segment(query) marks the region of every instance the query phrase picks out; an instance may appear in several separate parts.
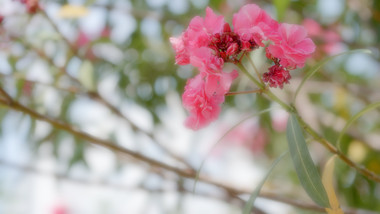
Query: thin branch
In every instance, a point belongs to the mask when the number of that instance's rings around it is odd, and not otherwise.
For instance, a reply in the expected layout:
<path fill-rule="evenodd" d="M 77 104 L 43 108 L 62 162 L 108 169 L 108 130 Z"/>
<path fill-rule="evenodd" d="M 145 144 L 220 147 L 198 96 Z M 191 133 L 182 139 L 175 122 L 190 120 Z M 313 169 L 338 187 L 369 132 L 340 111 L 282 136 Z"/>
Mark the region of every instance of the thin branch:
<path fill-rule="evenodd" d="M 178 168 L 159 161 L 153 159 L 136 152 L 120 146 L 111 141 L 100 139 L 79 130 L 66 123 L 61 121 L 41 114 L 22 105 L 16 101 L 12 100 L 9 102 L 2 102 L 0 99 L 0 103 L 9 108 L 17 111 L 22 112 L 38 120 L 44 121 L 48 123 L 56 128 L 63 130 L 75 136 L 87 141 L 92 144 L 101 146 L 120 154 L 126 155 L 147 164 L 152 167 L 156 167 L 170 171 L 180 176 L 191 179 L 195 179 L 198 175 L 193 170 L 185 169 Z M 244 189 L 240 189 L 215 180 L 213 180 L 205 176 L 201 175 L 197 177 L 199 181 L 216 186 L 224 190 L 229 194 L 235 196 L 242 194 L 250 194 L 251 191 Z M 261 192 L 260 196 L 268 199 L 284 203 L 295 206 L 301 208 L 318 211 L 322 208 L 318 206 L 313 204 L 307 204 L 292 200 L 287 197 L 277 196 L 269 193 Z M 357 211 L 348 211 L 347 213 L 353 214 Z M 2 91 L 6 93 L 3 89 Z"/>
<path fill-rule="evenodd" d="M 10 103 L 12 102 L 12 98 L 10 96 L 2 87 L 1 85 L 0 90 L 0 94 L 3 98 L 5 102 L 6 103 Z"/>
<path fill-rule="evenodd" d="M 262 89 L 258 89 L 254 90 L 245 91 L 235 92 L 229 92 L 224 95 L 226 96 L 230 96 L 244 94 L 260 93 L 264 92 L 263 91 Z"/>
<path fill-rule="evenodd" d="M 357 164 L 351 160 L 344 154 L 340 151 L 331 143 L 321 136 L 304 121 L 299 115 L 296 110 L 293 106 L 287 104 L 280 99 L 269 90 L 263 90 L 263 93 L 267 95 L 271 100 L 276 102 L 282 106 L 286 111 L 290 112 L 295 113 L 298 119 L 304 128 L 316 141 L 320 143 L 331 152 L 336 155 L 344 162 L 349 166 L 353 168 L 363 175 L 372 180 L 380 183 L 380 176 L 369 170 L 363 166 Z M 262 89 L 262 85 L 248 72 L 244 66 L 240 63 L 238 65 L 241 70 L 258 86 Z"/>
<path fill-rule="evenodd" d="M 22 80 L 26 82 L 30 83 L 34 85 L 39 85 L 55 89 L 61 91 L 78 95 L 79 94 L 83 94 L 83 93 L 79 88 L 72 86 L 68 88 L 61 87 L 57 85 L 50 83 L 38 81 L 32 80 L 27 79 L 25 76 L 19 75 L 14 75 L 17 73 L 7 74 L 0 73 L 0 77 L 5 78 L 12 78 L 18 80 Z"/>
<path fill-rule="evenodd" d="M 52 172 L 43 171 L 31 166 L 22 165 L 13 163 L 6 161 L 0 159 L 0 165 L 4 167 L 8 167 L 28 173 L 39 174 L 37 175 L 56 177 L 54 178 L 65 180 L 83 185 L 98 186 L 102 186 L 114 189 L 118 191 L 127 191 L 144 189 L 150 192 L 159 193 L 169 192 L 170 190 L 165 189 L 161 188 L 151 188 L 141 185 L 133 187 L 128 187 L 123 185 L 119 185 L 114 183 L 110 183 L 103 180 L 96 181 L 92 180 L 82 179 L 71 177 L 64 173 Z M 231 200 L 227 197 L 222 198 L 217 196 L 205 193 L 196 193 L 197 196 L 210 197 L 225 201 Z M 179 191 L 191 193 L 186 189 L 182 188 Z"/>
<path fill-rule="evenodd" d="M 137 131 L 142 133 L 152 139 L 152 142 L 163 151 L 169 155 L 176 160 L 180 162 L 186 166 L 190 169 L 194 170 L 193 166 L 189 164 L 186 160 L 181 157 L 177 155 L 161 144 L 158 141 L 154 135 L 140 128 L 123 114 L 122 115 L 121 111 L 106 100 L 96 91 L 83 91 L 87 96 L 94 99 L 102 104 L 111 110 L 111 112 L 120 117 L 128 123 L 135 132 Z M 80 58 L 83 57 L 79 55 L 78 50 L 60 31 L 58 27 L 45 11 L 42 10 L 41 13 L 46 18 L 63 40 L 69 47 L 74 54 Z M 67 66 L 60 67 L 56 66 L 52 60 L 48 57 L 40 50 L 37 49 L 30 45 L 29 46 L 31 47 L 43 58 L 47 60 L 51 64 L 55 66 L 63 73 L 76 83 L 82 85 L 79 80 L 67 73 L 65 67 Z"/>
<path fill-rule="evenodd" d="M 247 55 L 248 60 L 251 65 L 253 68 L 257 76 L 262 84 L 264 84 L 263 79 L 262 81 L 261 75 L 256 66 L 249 55 Z"/>

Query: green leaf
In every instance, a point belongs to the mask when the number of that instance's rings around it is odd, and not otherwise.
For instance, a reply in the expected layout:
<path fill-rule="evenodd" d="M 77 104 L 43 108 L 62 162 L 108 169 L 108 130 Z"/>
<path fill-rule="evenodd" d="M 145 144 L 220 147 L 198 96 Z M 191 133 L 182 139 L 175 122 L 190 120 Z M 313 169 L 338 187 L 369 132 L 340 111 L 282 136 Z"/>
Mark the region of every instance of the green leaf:
<path fill-rule="evenodd" d="M 340 147 L 340 143 L 342 139 L 344 134 L 345 134 L 347 130 L 350 126 L 350 125 L 364 114 L 376 108 L 380 107 L 380 102 L 376 102 L 369 105 L 365 108 L 363 109 L 359 112 L 349 119 L 344 127 L 341 131 L 337 141 L 337 145 L 338 149 Z"/>
<path fill-rule="evenodd" d="M 302 87 L 308 79 L 309 79 L 323 66 L 328 62 L 337 57 L 342 55 L 354 53 L 360 52 L 369 54 L 373 53 L 370 50 L 366 49 L 359 49 L 357 50 L 353 50 L 345 52 L 332 56 L 326 58 L 312 67 L 309 71 L 305 76 L 298 87 L 295 94 L 293 101 L 293 104 L 296 99 L 296 98 Z"/>
<path fill-rule="evenodd" d="M 277 15 L 278 21 L 283 21 L 284 16 L 288 7 L 289 7 L 290 1 L 291 0 L 274 0 L 273 2 L 275 7 L 277 11 Z"/>
<path fill-rule="evenodd" d="M 79 71 L 79 80 L 83 86 L 87 89 L 91 91 L 95 90 L 94 70 L 94 68 L 91 62 L 87 60 L 84 60 L 82 64 Z"/>
<path fill-rule="evenodd" d="M 295 168 L 299 179 L 303 187 L 312 200 L 317 203 L 317 204 L 326 208 L 330 208 L 327 194 L 325 189 L 322 183 L 319 173 L 312 160 L 301 129 L 299 123 L 295 114 L 291 114 L 288 121 L 286 134 L 290 152 L 293 162 Z"/>
<path fill-rule="evenodd" d="M 252 193 L 248 201 L 247 202 L 243 211 L 243 214 L 249 214 L 251 213 L 254 202 L 258 196 L 260 192 L 262 187 L 275 167 L 282 159 L 288 152 L 287 150 L 286 152 L 279 156 L 272 164 L 267 173 L 264 177 L 259 184 Z"/>

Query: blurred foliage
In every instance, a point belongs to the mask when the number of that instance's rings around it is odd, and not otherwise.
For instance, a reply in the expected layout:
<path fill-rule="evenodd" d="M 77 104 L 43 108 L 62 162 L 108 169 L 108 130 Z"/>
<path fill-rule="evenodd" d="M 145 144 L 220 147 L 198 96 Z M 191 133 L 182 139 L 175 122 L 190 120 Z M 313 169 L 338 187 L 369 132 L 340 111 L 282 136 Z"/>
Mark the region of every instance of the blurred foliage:
<path fill-rule="evenodd" d="M 56 33 L 45 17 L 39 14 L 33 15 L 19 14 L 15 17 L 6 17 L 3 23 L 4 29 L 0 36 L 3 41 L 8 41 L 0 51 L 5 55 L 11 71 L 1 71 L 1 83 L 18 100 L 29 107 L 47 115 L 78 125 L 70 115 L 70 110 L 77 101 L 86 97 L 85 93 L 89 91 L 102 93 L 100 85 L 103 79 L 116 77 L 115 93 L 121 101 L 112 103 L 119 109 L 125 101 L 134 102 L 148 110 L 157 126 L 161 125 L 159 109 L 166 106 L 166 95 L 172 91 L 181 94 L 187 79 L 193 76 L 197 71 L 187 66 L 180 67 L 175 64 L 174 51 L 170 48 L 169 37 L 179 35 L 187 26 L 193 16 L 204 16 L 204 9 L 207 5 L 230 19 L 243 3 L 256 3 L 267 9 L 282 21 L 301 24 L 304 18 L 312 18 L 321 23 L 321 28 L 334 30 L 341 38 L 340 42 L 344 49 L 368 48 L 374 52 L 368 59 L 379 67 L 380 19 L 380 1 L 374 0 L 370 1 L 351 0 L 343 1 L 343 11 L 331 22 L 327 22 L 317 7 L 322 1 L 313 0 L 277 1 L 221 1 L 217 0 L 203 1 L 184 1 L 184 6 L 176 6 L 174 1 L 147 1 L 137 0 L 125 1 L 126 7 L 119 7 L 120 1 L 111 0 L 103 4 L 97 3 L 93 0 L 83 2 L 90 10 L 102 8 L 106 14 L 104 28 L 110 35 L 100 36 L 83 46 L 76 45 L 76 39 L 83 30 L 76 20 L 59 20 L 72 30 L 69 40 L 77 50 L 72 53 L 65 41 L 54 37 Z M 321 135 L 334 143 L 340 134 L 333 121 L 346 121 L 362 108 L 378 98 L 379 84 L 379 73 L 356 71 L 351 70 L 353 56 L 344 56 L 330 63 L 313 77 L 313 81 L 322 84 L 314 89 L 307 88 L 305 109 L 313 106 L 318 109 L 314 114 Z M 380 211 L 380 203 L 374 203 L 380 200 L 380 185 L 358 174 L 343 163 L 337 163 L 336 168 L 338 196 L 344 206 Z M 52 152 L 58 160 L 66 161 L 67 171 L 75 164 L 86 164 L 84 157 L 86 143 L 52 127 L 42 136 L 36 137 L 36 120 L 30 122 L 29 137 L 36 150 L 45 143 L 53 144 Z M 375 110 L 362 120 L 358 120 L 342 141 L 342 152 L 349 155 L 353 140 L 359 139 L 364 148 L 364 157 L 359 163 L 379 174 L 380 167 L 379 142 L 376 146 L 365 144 L 369 139 L 364 136 L 368 133 L 380 133 L 380 110 Z M 242 95 L 227 98 L 223 109 L 236 108 L 242 113 L 262 110 L 271 107 L 271 102 L 261 96 Z M 284 150 L 285 135 L 273 129 L 271 114 L 262 114 L 259 118 L 259 125 L 265 129 L 270 143 L 266 145 L 265 152 L 268 157 L 274 158 Z M 111 16 L 115 13 L 121 13 L 130 17 L 134 26 L 130 35 L 120 41 L 114 38 L 119 26 Z M 86 81 L 90 75 L 96 87 L 84 87 L 66 76 L 59 67 L 63 65 L 67 73 L 73 73 L 72 77 L 80 79 L 80 75 L 77 70 L 86 61 L 92 70 L 85 74 Z M 76 145 L 68 161 L 60 159 L 61 142 L 71 141 Z M 49 71 L 46 78 L 30 78 L 29 71 L 37 62 Z M 55 1 L 41 1 L 41 3 L 54 7 L 71 2 L 64 0 Z M 241 76 L 233 90 L 249 89 Z M 8 31 L 11 20 L 17 23 L 17 29 L 27 29 L 30 31 Z M 309 64 L 315 64 L 328 54 L 320 52 Z M 0 121 L 4 119 L 10 111 L 0 107 Z M 291 182 L 297 183 L 295 172 L 288 172 Z M 303 72 L 296 72 L 293 78 L 298 80 L 303 77 Z M 315 39 L 319 52 L 324 42 Z M 45 99 L 53 99 L 54 105 L 46 103 Z M 118 59 L 114 58 L 114 52 L 121 53 Z M 38 84 L 48 79 L 48 83 Z M 332 121 L 327 124 L 326 118 Z M 147 28 L 153 31 L 146 32 Z M 326 157 L 330 154 L 321 154 Z M 307 65 L 304 70 L 311 67 Z M 53 93 L 47 92 L 53 89 Z"/>

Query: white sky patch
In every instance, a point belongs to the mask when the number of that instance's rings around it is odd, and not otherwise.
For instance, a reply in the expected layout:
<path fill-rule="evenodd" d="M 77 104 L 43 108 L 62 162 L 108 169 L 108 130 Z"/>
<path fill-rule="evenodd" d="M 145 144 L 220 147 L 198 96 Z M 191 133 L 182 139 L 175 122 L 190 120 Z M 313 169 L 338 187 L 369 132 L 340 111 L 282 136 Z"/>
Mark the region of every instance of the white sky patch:
<path fill-rule="evenodd" d="M 364 76 L 368 78 L 372 78 L 379 74 L 378 73 L 378 72 L 380 68 L 380 63 L 373 59 L 370 55 L 361 53 L 356 53 L 349 56 L 345 64 L 345 68 L 349 73 L 360 76 Z"/>
<path fill-rule="evenodd" d="M 136 28 L 136 22 L 134 18 L 129 14 L 124 11 L 119 10 L 121 11 L 112 11 L 110 14 L 110 19 L 112 23 L 111 39 L 117 43 L 122 43 L 129 38 Z"/>
<path fill-rule="evenodd" d="M 343 0 L 318 0 L 317 5 L 318 12 L 320 13 L 321 20 L 325 23 L 333 23 L 342 13 L 344 9 L 345 1 Z"/>
<path fill-rule="evenodd" d="M 105 28 L 106 14 L 106 10 L 99 7 L 89 7 L 89 14 L 79 19 L 79 25 L 81 30 L 88 36 L 93 39 L 94 37 L 98 37 L 101 33 L 104 28 Z"/>
<path fill-rule="evenodd" d="M 174 13 L 175 14 L 181 14 L 185 13 L 188 9 L 189 8 L 189 4 L 187 0 L 175 0 L 171 1 L 170 1 L 168 5 L 170 12 Z"/>

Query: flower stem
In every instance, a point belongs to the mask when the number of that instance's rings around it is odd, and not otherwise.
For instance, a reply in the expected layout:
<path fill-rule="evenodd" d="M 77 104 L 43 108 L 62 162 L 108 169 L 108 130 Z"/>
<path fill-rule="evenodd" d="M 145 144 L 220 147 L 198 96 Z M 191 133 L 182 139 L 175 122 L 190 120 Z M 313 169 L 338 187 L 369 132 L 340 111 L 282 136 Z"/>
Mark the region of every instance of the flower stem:
<path fill-rule="evenodd" d="M 287 104 L 280 99 L 254 77 L 252 76 L 242 64 L 243 63 L 237 63 L 238 66 L 244 74 L 245 74 L 261 89 L 263 93 L 267 95 L 269 99 L 276 102 L 282 106 L 285 110 L 291 113 L 295 113 L 296 116 L 303 128 L 313 139 L 321 144 L 328 150 L 332 153 L 337 155 L 341 160 L 367 178 L 380 183 L 380 176 L 369 170 L 363 166 L 357 164 L 350 159 L 337 148 L 327 140 L 321 136 L 305 122 L 297 112 L 295 108 L 291 105 Z"/>
<path fill-rule="evenodd" d="M 245 91 L 235 92 L 229 92 L 225 94 L 225 96 L 229 96 L 243 94 L 259 93 L 261 93 L 264 91 L 261 89 L 258 89 L 254 90 Z"/>
<path fill-rule="evenodd" d="M 251 57 L 250 58 L 247 54 L 248 58 L 247 56 L 249 62 L 253 68 L 257 76 L 262 84 L 264 84 L 264 83 L 258 70 L 255 64 L 252 60 Z"/>
<path fill-rule="evenodd" d="M 294 108 L 284 102 L 275 95 L 268 89 L 265 86 L 265 85 L 260 82 L 253 76 L 249 73 L 242 63 L 238 63 L 237 65 L 243 73 L 247 75 L 249 79 L 253 81 L 262 91 L 264 93 L 270 98 L 274 101 L 280 104 L 285 110 L 289 112 L 293 112 L 295 111 Z"/>
<path fill-rule="evenodd" d="M 248 78 L 256 84 L 260 89 L 265 90 L 265 86 L 260 82 L 252 75 L 248 72 L 248 71 L 244 66 L 242 63 L 237 63 L 237 65 L 244 74 L 248 76 Z"/>

